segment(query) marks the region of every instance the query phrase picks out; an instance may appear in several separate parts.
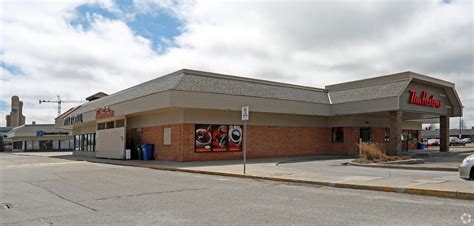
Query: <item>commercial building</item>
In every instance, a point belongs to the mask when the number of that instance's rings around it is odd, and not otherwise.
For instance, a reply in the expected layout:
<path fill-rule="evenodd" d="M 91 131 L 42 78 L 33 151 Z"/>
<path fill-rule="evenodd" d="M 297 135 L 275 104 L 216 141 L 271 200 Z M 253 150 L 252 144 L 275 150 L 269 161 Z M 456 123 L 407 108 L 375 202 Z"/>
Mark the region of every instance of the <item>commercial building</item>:
<path fill-rule="evenodd" d="M 173 161 L 192 161 L 237 159 L 242 157 L 242 131 L 241 110 L 243 106 L 250 106 L 250 119 L 248 123 L 248 158 L 254 158 L 316 155 L 358 155 L 356 144 L 360 141 L 381 143 L 388 154 L 397 154 L 404 150 L 415 148 L 416 141 L 420 139 L 421 123 L 439 121 L 441 128 L 441 151 L 449 151 L 448 139 L 449 117 L 462 116 L 462 106 L 453 83 L 411 72 L 406 72 L 327 86 L 323 89 L 184 69 L 110 95 L 102 97 L 76 107 L 56 118 L 56 127 L 72 129 L 74 137 L 74 154 L 95 156 L 101 158 L 111 158 L 124 159 L 124 149 L 135 149 L 136 145 L 142 143 L 155 144 L 155 159 Z"/>
<path fill-rule="evenodd" d="M 6 115 L 6 126 L 9 127 L 15 127 L 20 126 L 25 124 L 25 116 L 23 116 L 22 112 L 23 106 L 23 102 L 19 100 L 19 96 L 12 96 L 11 101 L 11 111 L 9 115 Z"/>
<path fill-rule="evenodd" d="M 474 127 L 470 128 L 472 129 L 463 129 L 461 130 L 457 129 L 453 129 L 449 130 L 449 133 L 451 137 L 457 137 L 461 136 L 461 138 L 470 138 L 474 140 Z M 438 130 L 422 130 L 421 133 L 421 137 L 424 138 L 428 139 L 431 138 L 439 139 L 440 133 L 440 131 Z"/>
<path fill-rule="evenodd" d="M 2 147 L 0 147 L 0 151 L 11 151 L 12 149 L 12 144 L 11 139 L 9 139 L 8 140 L 7 135 L 12 128 L 10 127 L 0 127 L 0 145 L 3 145 L 3 149 Z"/>
<path fill-rule="evenodd" d="M 24 125 L 13 128 L 7 135 L 8 139 L 12 140 L 13 147 L 13 151 L 68 151 L 72 150 L 73 143 L 72 138 L 71 130 L 55 128 L 55 124 L 33 124 L 31 125 Z"/>

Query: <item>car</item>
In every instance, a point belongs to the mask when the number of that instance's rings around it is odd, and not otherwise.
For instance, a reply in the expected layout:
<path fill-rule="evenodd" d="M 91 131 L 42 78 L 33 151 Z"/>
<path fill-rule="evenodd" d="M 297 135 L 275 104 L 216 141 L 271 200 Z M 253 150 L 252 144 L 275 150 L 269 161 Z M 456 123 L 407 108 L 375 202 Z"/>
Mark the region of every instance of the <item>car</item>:
<path fill-rule="evenodd" d="M 450 146 L 464 146 L 465 144 L 462 140 L 457 137 L 450 137 L 449 142 Z"/>
<path fill-rule="evenodd" d="M 428 139 L 427 144 L 429 146 L 439 146 L 439 139 Z"/>
<path fill-rule="evenodd" d="M 467 180 L 474 180 L 474 155 L 469 155 L 464 159 L 462 163 L 459 167 L 459 177 Z"/>
<path fill-rule="evenodd" d="M 471 138 L 464 138 L 461 140 L 465 143 L 471 143 L 472 142 Z"/>

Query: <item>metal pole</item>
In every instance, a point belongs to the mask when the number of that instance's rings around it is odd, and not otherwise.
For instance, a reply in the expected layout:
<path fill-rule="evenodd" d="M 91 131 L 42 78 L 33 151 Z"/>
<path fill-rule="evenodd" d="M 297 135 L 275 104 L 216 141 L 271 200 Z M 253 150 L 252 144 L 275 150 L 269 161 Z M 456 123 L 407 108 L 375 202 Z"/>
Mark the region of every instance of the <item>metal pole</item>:
<path fill-rule="evenodd" d="M 247 134 L 247 122 L 245 119 L 243 122 L 244 126 L 244 130 L 243 145 L 243 173 L 246 174 L 246 152 L 247 152 L 246 148 L 247 144 L 246 145 L 247 141 L 246 142 Z"/>
<path fill-rule="evenodd" d="M 59 95 L 57 95 L 58 103 L 58 117 L 61 113 L 61 99 Z"/>

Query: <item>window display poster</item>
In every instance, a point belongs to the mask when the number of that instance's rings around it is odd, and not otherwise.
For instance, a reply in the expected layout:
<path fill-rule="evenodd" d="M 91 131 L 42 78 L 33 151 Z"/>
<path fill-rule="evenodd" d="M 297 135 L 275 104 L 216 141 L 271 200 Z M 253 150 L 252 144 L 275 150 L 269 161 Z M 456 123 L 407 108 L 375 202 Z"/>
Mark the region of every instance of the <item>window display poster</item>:
<path fill-rule="evenodd" d="M 212 125 L 212 151 L 217 152 L 227 151 L 228 137 L 228 126 L 226 125 Z"/>
<path fill-rule="evenodd" d="M 242 147 L 243 131 L 241 126 L 237 125 L 219 125 L 199 124 L 195 124 L 195 152 L 216 152 L 237 151 L 241 151 Z"/>
<path fill-rule="evenodd" d="M 228 133 L 228 140 L 229 138 L 228 147 L 228 151 L 241 151 L 242 145 L 242 138 L 243 136 L 242 127 L 237 125 L 231 125 L 233 126 L 229 126 Z"/>
<path fill-rule="evenodd" d="M 211 147 L 212 135 L 212 126 L 210 125 L 206 125 L 196 124 L 195 129 L 195 151 L 198 152 L 208 152 L 212 151 Z"/>

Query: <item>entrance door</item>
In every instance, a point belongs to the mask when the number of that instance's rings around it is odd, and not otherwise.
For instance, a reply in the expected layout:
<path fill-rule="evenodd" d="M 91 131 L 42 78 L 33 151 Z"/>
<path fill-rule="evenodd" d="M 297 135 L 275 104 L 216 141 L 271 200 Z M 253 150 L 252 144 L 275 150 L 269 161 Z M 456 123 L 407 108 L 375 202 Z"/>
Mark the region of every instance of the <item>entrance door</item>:
<path fill-rule="evenodd" d="M 361 128 L 360 131 L 360 137 L 362 140 L 362 142 L 369 143 L 373 142 L 372 141 L 372 139 L 371 128 L 365 127 L 367 128 Z"/>

